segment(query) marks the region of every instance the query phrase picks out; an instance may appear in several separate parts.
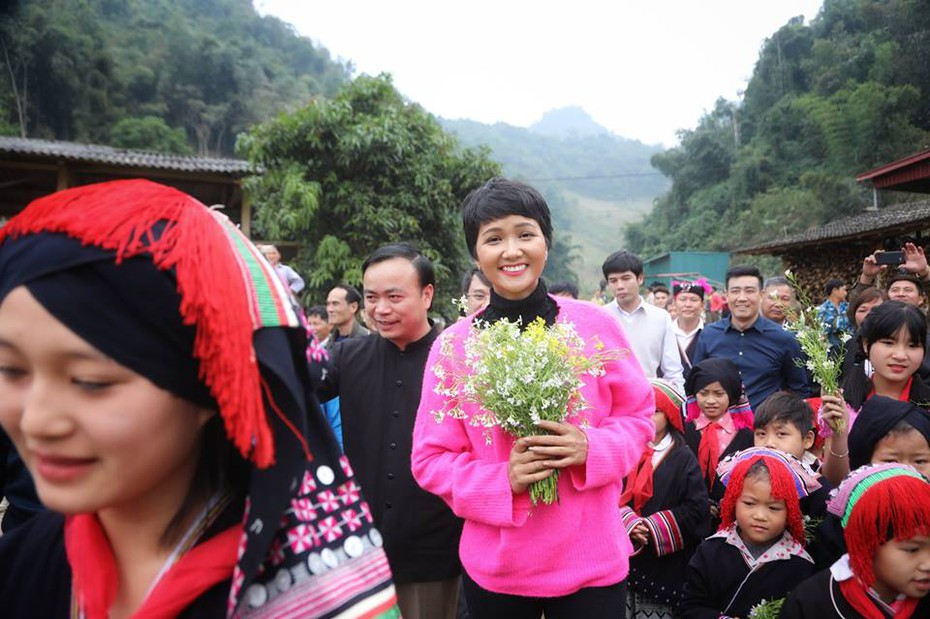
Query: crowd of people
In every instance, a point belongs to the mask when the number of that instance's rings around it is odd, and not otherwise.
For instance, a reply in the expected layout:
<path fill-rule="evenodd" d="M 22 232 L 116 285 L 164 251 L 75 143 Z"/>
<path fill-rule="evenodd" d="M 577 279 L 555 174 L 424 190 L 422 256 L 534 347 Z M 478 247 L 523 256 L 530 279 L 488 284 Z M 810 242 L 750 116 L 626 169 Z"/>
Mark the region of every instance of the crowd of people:
<path fill-rule="evenodd" d="M 842 365 L 839 391 L 823 393 L 791 328 L 799 309 L 792 282 L 746 265 L 730 267 L 719 291 L 700 277 L 649 286 L 641 258 L 623 249 L 604 258 L 601 290 L 588 302 L 573 285 L 542 279 L 554 233 L 544 197 L 528 185 L 496 177 L 471 193 L 461 207 L 464 237 L 475 267 L 462 275 L 463 317 L 443 329 L 433 318 L 435 267 L 413 244 L 387 242 L 364 259 L 361 289 L 344 282 L 300 308 L 304 281 L 273 245 L 253 246 L 223 216 L 175 190 L 145 181 L 124 181 L 71 189 L 36 201 L 0 230 L 0 411 L 3 493 L 9 502 L 0 537 L 0 608 L 12 617 L 405 617 L 409 619 L 712 618 L 930 618 L 930 363 L 925 289 L 930 272 L 922 247 L 905 242 L 900 267 L 884 265 L 879 252 L 866 256 L 855 284 L 829 278 L 816 311 L 832 353 Z M 541 323 L 548 329 L 568 324 L 587 357 L 599 359 L 569 400 L 586 404 L 556 420 L 537 419 L 530 435 L 513 435 L 482 404 L 481 395 L 450 387 L 475 368 L 472 338 L 482 330 L 513 323 L 522 331 Z M 558 501 L 537 502 L 531 488 L 555 479 Z M 533 382 L 515 374 L 502 382 Z"/>

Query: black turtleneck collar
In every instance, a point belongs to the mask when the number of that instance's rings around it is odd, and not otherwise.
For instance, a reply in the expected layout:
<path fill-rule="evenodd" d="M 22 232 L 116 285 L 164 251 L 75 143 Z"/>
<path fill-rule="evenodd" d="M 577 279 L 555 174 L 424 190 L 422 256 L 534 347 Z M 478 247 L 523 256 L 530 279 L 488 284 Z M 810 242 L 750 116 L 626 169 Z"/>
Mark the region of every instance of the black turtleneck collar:
<path fill-rule="evenodd" d="M 508 300 L 498 295 L 492 288 L 489 305 L 480 313 L 476 316 L 476 320 L 482 320 L 492 324 L 506 318 L 510 322 L 521 321 L 521 330 L 538 317 L 542 317 L 547 326 L 554 325 L 559 309 L 557 304 L 548 294 L 544 280 L 540 278 L 537 288 L 527 297 L 517 300 Z"/>

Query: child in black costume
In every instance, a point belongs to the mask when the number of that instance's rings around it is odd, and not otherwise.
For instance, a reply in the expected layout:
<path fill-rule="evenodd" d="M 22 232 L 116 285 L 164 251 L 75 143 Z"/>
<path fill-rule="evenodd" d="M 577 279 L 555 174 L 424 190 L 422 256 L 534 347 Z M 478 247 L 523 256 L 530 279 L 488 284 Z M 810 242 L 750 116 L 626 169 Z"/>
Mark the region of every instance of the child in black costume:
<path fill-rule="evenodd" d="M 655 401 L 656 438 L 649 444 L 636 470 L 627 477 L 621 501 L 624 522 L 636 550 L 630 562 L 628 609 L 628 617 L 651 619 L 672 617 L 678 604 L 688 562 L 699 542 L 711 530 L 707 508 L 707 491 L 694 455 L 684 442 L 682 416 L 683 397 L 661 379 L 652 379 Z"/>
<path fill-rule="evenodd" d="M 719 531 L 699 546 L 690 563 L 679 616 L 683 619 L 717 619 L 721 617 L 748 617 L 751 608 L 762 601 L 784 597 L 791 589 L 814 572 L 813 560 L 804 550 L 804 535 L 799 498 L 819 486 L 808 467 L 781 452 L 761 448 L 750 448 L 721 463 L 720 476 L 727 489 L 721 507 L 722 524 Z"/>

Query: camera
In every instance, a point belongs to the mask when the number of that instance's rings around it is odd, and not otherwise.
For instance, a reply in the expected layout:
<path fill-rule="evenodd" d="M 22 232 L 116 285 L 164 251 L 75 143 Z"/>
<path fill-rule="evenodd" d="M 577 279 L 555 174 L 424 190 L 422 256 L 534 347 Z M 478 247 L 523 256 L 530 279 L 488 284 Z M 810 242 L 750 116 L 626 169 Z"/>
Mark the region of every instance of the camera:
<path fill-rule="evenodd" d="M 899 265 L 905 262 L 904 251 L 884 251 L 876 254 L 876 264 L 881 265 Z"/>

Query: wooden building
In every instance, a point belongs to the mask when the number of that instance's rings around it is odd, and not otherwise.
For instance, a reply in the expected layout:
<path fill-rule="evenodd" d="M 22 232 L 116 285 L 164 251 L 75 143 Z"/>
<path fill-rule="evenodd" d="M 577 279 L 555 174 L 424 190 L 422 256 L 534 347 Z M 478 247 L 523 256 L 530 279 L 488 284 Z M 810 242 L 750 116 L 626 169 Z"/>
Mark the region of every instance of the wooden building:
<path fill-rule="evenodd" d="M 784 268 L 790 268 L 796 273 L 801 284 L 815 300 L 822 297 L 822 286 L 829 277 L 838 277 L 852 284 L 856 281 L 861 270 L 862 260 L 877 249 L 898 250 L 909 240 L 926 247 L 930 223 L 930 197 L 887 206 L 883 206 L 885 192 L 909 192 L 913 194 L 930 194 L 930 149 L 860 174 L 856 181 L 869 183 L 873 190 L 873 202 L 859 214 L 839 219 L 809 230 L 738 250 L 733 253 L 755 255 L 767 254 L 781 256 Z"/>
<path fill-rule="evenodd" d="M 132 178 L 144 178 L 175 187 L 195 197 L 208 206 L 223 204 L 226 215 L 239 224 L 246 235 L 250 233 L 250 207 L 242 188 L 242 178 L 257 172 L 246 161 L 237 159 L 209 158 L 113 148 L 108 146 L 0 136 L 0 217 L 7 218 L 16 213 L 34 199 L 61 189 L 104 181 Z"/>

